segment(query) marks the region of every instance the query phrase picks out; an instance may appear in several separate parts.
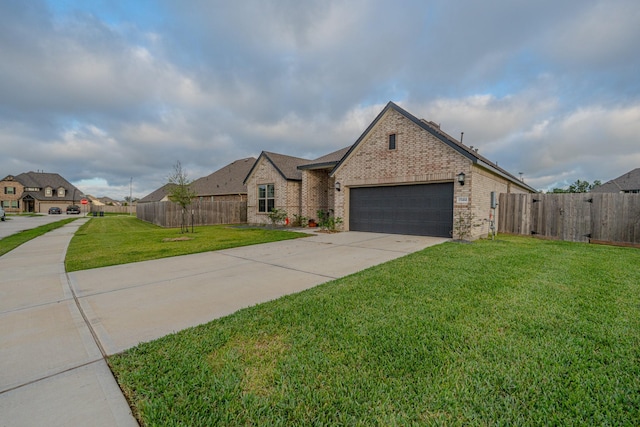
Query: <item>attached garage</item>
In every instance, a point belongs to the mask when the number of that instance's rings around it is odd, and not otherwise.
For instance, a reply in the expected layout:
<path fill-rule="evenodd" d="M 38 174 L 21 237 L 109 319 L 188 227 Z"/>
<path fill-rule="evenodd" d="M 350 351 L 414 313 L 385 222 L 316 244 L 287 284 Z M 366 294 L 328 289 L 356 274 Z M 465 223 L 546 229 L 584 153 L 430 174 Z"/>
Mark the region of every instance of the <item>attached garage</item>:
<path fill-rule="evenodd" d="M 353 231 L 361 231 L 400 234 L 451 237 L 453 226 L 453 206 L 454 190 L 453 183 L 443 183 L 351 188 L 349 199 L 349 229 Z"/>

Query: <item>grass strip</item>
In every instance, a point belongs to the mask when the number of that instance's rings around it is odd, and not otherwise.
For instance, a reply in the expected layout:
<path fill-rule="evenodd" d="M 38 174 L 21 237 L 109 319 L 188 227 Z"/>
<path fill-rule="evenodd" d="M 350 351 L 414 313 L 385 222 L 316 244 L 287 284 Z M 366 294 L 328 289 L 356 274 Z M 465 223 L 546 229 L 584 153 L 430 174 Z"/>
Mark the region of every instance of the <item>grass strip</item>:
<path fill-rule="evenodd" d="M 7 253 L 28 241 L 65 225 L 73 221 L 78 218 L 73 218 L 71 219 L 67 219 L 47 224 L 28 230 L 24 230 L 1 239 L 0 240 L 0 256 Z"/>
<path fill-rule="evenodd" d="M 639 425 L 640 414 L 640 250 L 514 237 L 483 241 L 468 245 L 449 243 L 430 248 L 301 293 L 239 311 L 233 315 L 138 346 L 108 360 L 139 421 L 144 426 L 183 425 Z"/>
<path fill-rule="evenodd" d="M 140 220 L 135 217 L 118 215 L 93 218 L 78 229 L 70 243 L 65 260 L 66 270 L 70 272 L 80 270 L 197 253 L 303 237 L 307 238 L 308 234 L 262 228 L 240 228 L 224 225 L 195 227 L 194 232 L 181 234 L 179 229 L 167 229 Z"/>

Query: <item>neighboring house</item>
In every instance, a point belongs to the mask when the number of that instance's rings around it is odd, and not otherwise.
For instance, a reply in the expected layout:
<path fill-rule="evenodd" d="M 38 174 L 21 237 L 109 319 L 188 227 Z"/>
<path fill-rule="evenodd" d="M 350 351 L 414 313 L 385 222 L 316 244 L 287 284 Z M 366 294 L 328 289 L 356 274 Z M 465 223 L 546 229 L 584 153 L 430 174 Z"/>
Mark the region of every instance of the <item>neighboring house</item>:
<path fill-rule="evenodd" d="M 505 170 L 445 133 L 434 123 L 419 119 L 390 101 L 353 145 L 312 161 L 271 153 L 263 152 L 245 180 L 248 190 L 248 223 L 268 223 L 268 209 L 272 207 L 286 210 L 289 215 L 301 215 L 316 219 L 316 210 L 332 210 L 335 216 L 343 218 L 343 229 L 347 230 L 451 237 L 456 218 L 472 215 L 474 223 L 480 222 L 483 226 L 474 228 L 471 238 L 488 234 L 488 221 L 491 213 L 491 193 L 531 193 L 535 190 Z"/>
<path fill-rule="evenodd" d="M 255 157 L 250 157 L 237 160 L 218 170 L 207 176 L 198 179 L 193 182 L 190 187 L 201 201 L 247 201 L 247 189 L 244 183 L 244 179 L 256 161 Z"/>
<path fill-rule="evenodd" d="M 170 191 L 174 184 L 166 184 L 144 197 L 138 200 L 138 204 L 145 203 L 154 202 L 169 201 L 169 197 Z"/>
<path fill-rule="evenodd" d="M 88 194 L 84 196 L 88 200 L 92 207 L 101 207 L 105 205 L 106 204 L 102 202 L 101 199 L 97 198 L 96 197 L 89 194 Z"/>
<path fill-rule="evenodd" d="M 247 201 L 247 193 L 246 186 L 243 181 L 249 171 L 255 162 L 255 157 L 250 157 L 237 160 L 229 164 L 207 176 L 198 179 L 192 182 L 190 186 L 200 201 Z M 137 203 L 145 203 L 152 202 L 169 201 L 170 190 L 174 184 L 166 184 L 148 195 L 138 200 Z"/>
<path fill-rule="evenodd" d="M 10 175 L 0 181 L 0 201 L 5 211 L 15 213 L 24 212 L 47 213 L 50 207 L 58 207 L 64 211 L 68 205 L 79 204 L 84 194 L 60 175 L 55 173 L 33 172 L 28 172 L 16 176 Z"/>
<path fill-rule="evenodd" d="M 635 170 L 630 171 L 619 177 L 609 181 L 592 189 L 591 192 L 600 193 L 640 193 L 640 168 L 633 169 Z"/>
<path fill-rule="evenodd" d="M 118 201 L 108 197 L 102 197 L 97 199 L 102 205 L 113 206 L 122 206 L 122 202 L 120 201 Z"/>

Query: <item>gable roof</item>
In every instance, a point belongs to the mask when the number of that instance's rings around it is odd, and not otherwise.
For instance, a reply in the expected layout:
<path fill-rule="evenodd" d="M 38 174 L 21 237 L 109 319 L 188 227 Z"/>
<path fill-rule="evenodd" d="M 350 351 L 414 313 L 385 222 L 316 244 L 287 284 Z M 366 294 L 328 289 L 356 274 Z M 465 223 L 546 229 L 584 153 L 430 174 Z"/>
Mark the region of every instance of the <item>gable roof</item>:
<path fill-rule="evenodd" d="M 37 200 L 65 201 L 74 200 L 79 200 L 84 197 L 83 193 L 59 174 L 54 173 L 35 172 L 32 171 L 12 177 L 17 181 L 21 183 L 25 188 L 38 188 L 38 191 L 24 191 L 22 196 L 29 195 Z M 59 197 L 56 190 L 60 188 L 65 188 L 65 197 Z M 45 189 L 48 187 L 52 188 L 52 196 L 45 196 Z"/>
<path fill-rule="evenodd" d="M 331 176 L 336 172 L 350 155 L 366 137 L 387 112 L 392 109 L 435 137 L 448 146 L 474 163 L 499 175 L 517 185 L 533 192 L 537 192 L 537 190 L 531 187 L 505 170 L 478 153 L 439 129 L 439 126 L 434 123 L 419 119 L 397 105 L 393 102 L 389 102 L 351 147 L 331 172 Z"/>
<path fill-rule="evenodd" d="M 250 157 L 237 160 L 227 165 L 207 176 L 195 180 L 191 185 L 191 189 L 195 192 L 197 196 L 203 196 L 237 194 L 247 194 L 247 188 L 243 181 L 253 166 L 256 160 L 254 157 Z"/>
<path fill-rule="evenodd" d="M 336 166 L 349 150 L 352 146 L 348 146 L 341 149 L 328 154 L 318 158 L 314 160 L 298 166 L 298 169 L 303 170 L 332 168 Z"/>
<path fill-rule="evenodd" d="M 640 168 L 636 168 L 618 177 L 592 189 L 591 192 L 606 193 L 616 193 L 630 191 L 640 190 Z"/>
<path fill-rule="evenodd" d="M 251 168 L 244 180 L 245 185 L 247 181 L 260 161 L 263 158 L 270 162 L 282 177 L 287 180 L 300 181 L 302 180 L 302 173 L 298 168 L 298 166 L 309 162 L 309 159 L 300 158 L 274 153 L 263 151 Z"/>
<path fill-rule="evenodd" d="M 138 200 L 137 203 L 159 202 L 160 201 L 169 194 L 170 190 L 175 184 L 167 183 L 158 189 L 154 191 L 146 196 Z"/>

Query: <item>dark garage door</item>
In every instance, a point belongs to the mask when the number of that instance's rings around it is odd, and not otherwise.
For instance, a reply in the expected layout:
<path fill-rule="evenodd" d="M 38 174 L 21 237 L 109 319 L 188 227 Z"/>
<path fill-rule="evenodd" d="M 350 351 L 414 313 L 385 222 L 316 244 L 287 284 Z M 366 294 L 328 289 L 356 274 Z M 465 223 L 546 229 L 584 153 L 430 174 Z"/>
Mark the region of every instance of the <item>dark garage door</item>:
<path fill-rule="evenodd" d="M 362 231 L 401 234 L 450 237 L 453 226 L 453 183 L 428 184 L 354 188 L 350 190 L 349 229 L 353 231 Z"/>

